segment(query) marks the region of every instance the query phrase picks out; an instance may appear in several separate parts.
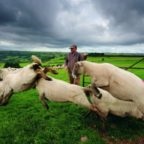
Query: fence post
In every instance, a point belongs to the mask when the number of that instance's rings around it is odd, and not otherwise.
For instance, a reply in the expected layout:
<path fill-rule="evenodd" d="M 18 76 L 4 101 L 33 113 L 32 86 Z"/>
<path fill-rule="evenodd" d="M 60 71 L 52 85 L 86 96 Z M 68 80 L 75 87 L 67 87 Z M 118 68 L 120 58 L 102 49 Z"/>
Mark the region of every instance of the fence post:
<path fill-rule="evenodd" d="M 85 75 L 83 73 L 82 78 L 82 85 L 84 88 L 85 79 Z"/>

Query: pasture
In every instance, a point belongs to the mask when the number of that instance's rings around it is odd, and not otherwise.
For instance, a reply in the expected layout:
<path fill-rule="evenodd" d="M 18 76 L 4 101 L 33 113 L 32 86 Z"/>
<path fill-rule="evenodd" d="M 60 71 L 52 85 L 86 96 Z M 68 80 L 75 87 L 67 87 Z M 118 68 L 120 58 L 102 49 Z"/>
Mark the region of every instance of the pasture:
<path fill-rule="evenodd" d="M 18 93 L 13 95 L 8 105 L 0 107 L 0 144 L 144 144 L 144 121 L 134 119 L 130 117 L 122 118 L 110 115 L 103 125 L 102 121 L 95 113 L 91 113 L 86 117 L 88 110 L 82 107 L 75 104 L 69 103 L 48 102 L 49 110 L 44 109 L 42 105 L 39 100 L 37 91 L 34 88 L 24 92 Z M 99 62 L 108 62 L 120 67 L 126 67 L 138 61 L 142 57 L 88 57 L 88 61 Z M 43 65 L 60 64 L 64 63 L 64 56 L 60 56 L 49 60 L 50 61 L 45 61 Z M 65 69 L 58 69 L 59 75 L 50 75 L 61 80 L 68 81 L 68 77 Z M 130 71 L 136 74 L 142 79 L 144 79 L 144 69 L 130 69 Z M 144 60 L 136 66 L 134 67 L 139 67 L 144 68 Z M 20 63 L 22 67 L 28 63 L 25 61 Z M 4 63 L 0 63 L 1 68 Z M 87 79 L 88 83 L 90 80 L 88 77 Z"/>

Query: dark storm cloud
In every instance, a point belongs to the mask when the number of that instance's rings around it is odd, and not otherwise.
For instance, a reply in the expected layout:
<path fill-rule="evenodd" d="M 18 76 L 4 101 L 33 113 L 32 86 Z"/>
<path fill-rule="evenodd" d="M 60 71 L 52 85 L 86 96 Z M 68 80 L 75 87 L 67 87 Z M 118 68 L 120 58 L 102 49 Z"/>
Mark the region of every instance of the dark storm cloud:
<path fill-rule="evenodd" d="M 140 50 L 143 45 L 144 41 L 144 0 L 127 0 L 125 1 L 119 0 L 59 0 L 0 0 L 0 49 L 20 49 L 26 50 L 30 49 L 39 50 L 43 48 L 45 50 L 51 48 L 51 50 L 55 48 L 66 48 L 72 43 L 77 43 L 81 49 L 84 50 L 88 48 L 94 52 L 96 46 L 99 51 L 105 50 L 107 46 L 109 51 L 110 51 L 116 48 L 116 47 L 127 46 L 129 51 L 130 47 L 135 45 L 138 47 L 132 49 Z"/>
<path fill-rule="evenodd" d="M 14 40 L 34 41 L 37 42 L 45 39 L 42 39 L 46 37 L 47 37 L 46 40 L 48 40 L 52 38 L 55 34 L 53 32 L 53 25 L 55 16 L 55 12 L 53 12 L 54 6 L 56 6 L 52 1 L 42 0 L 44 1 L 34 0 L 30 0 L 32 1 L 26 0 L 2 0 L 0 3 L 0 22 L 1 38 L 3 33 L 7 33 L 7 37 L 9 35 L 10 38 Z M 11 33 L 15 33 L 17 35 L 16 37 L 12 37 Z"/>
<path fill-rule="evenodd" d="M 144 23 L 144 1 L 142 0 L 128 0 L 124 1 L 118 0 L 108 0 L 110 1 L 104 0 L 99 0 L 95 1 L 93 0 L 94 5 L 95 3 L 95 8 L 99 10 L 99 11 L 102 15 L 110 20 L 110 28 L 111 32 L 115 34 L 116 33 L 123 35 L 127 35 L 127 37 L 125 41 L 122 41 L 124 44 L 128 42 L 131 43 L 139 43 L 144 41 L 144 31 L 143 27 Z M 129 37 L 131 37 L 131 41 L 130 39 Z"/>
<path fill-rule="evenodd" d="M 4 0 L 0 2 L 0 25 L 4 26 L 19 27 L 24 27 L 28 28 L 32 27 L 30 28 L 36 27 L 39 22 L 37 19 L 37 18 L 34 14 L 32 10 L 27 7 L 25 7 L 27 6 L 21 3 L 23 2 L 16 0 L 15 1 L 9 0 Z M 31 19 L 36 19 L 37 23 L 36 23 Z"/>

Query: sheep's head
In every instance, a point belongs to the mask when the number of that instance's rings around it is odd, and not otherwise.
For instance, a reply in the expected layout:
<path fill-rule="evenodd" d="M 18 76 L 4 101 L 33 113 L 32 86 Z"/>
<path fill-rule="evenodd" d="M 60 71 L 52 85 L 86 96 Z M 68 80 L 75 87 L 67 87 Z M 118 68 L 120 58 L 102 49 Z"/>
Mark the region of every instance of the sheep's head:
<path fill-rule="evenodd" d="M 58 72 L 54 69 L 50 67 L 44 67 L 41 74 L 41 71 L 40 73 L 37 78 L 39 78 L 37 79 L 43 78 L 47 80 L 51 81 L 52 79 L 46 75 L 49 71 L 50 73 L 54 74 L 58 74 Z M 44 77 L 45 76 L 47 77 Z"/>
<path fill-rule="evenodd" d="M 42 67 L 41 68 L 42 63 L 41 59 L 34 55 L 32 55 L 31 58 L 34 63 L 32 66 L 32 68 L 37 74 L 37 78 L 43 78 L 47 80 L 53 80 L 51 78 L 47 76 Z"/>
<path fill-rule="evenodd" d="M 44 71 L 44 69 L 40 66 L 41 65 L 37 63 L 33 63 L 31 66 L 31 70 L 32 68 L 36 74 L 37 78 L 43 78 L 50 81 L 53 80 L 49 77 L 48 77 Z"/>
<path fill-rule="evenodd" d="M 43 71 L 46 75 L 47 72 L 51 72 L 53 74 L 58 74 L 58 72 L 54 69 L 50 67 L 45 67 Z"/>
<path fill-rule="evenodd" d="M 83 67 L 82 62 L 76 62 L 72 71 L 72 74 L 73 78 L 76 78 L 83 73 Z"/>

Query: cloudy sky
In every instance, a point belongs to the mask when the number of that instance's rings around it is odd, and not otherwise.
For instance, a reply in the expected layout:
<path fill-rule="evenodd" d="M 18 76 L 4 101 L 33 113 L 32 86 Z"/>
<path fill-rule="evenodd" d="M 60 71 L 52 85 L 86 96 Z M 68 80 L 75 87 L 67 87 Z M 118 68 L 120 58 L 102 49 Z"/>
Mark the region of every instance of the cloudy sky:
<path fill-rule="evenodd" d="M 144 53 L 144 0 L 0 0 L 0 50 L 17 50 L 40 51 L 55 51 L 59 52 L 62 51 L 69 52 L 69 46 L 74 43 L 78 45 L 78 50 L 81 52 L 114 52 L 119 53 L 123 52 L 138 53 Z"/>

